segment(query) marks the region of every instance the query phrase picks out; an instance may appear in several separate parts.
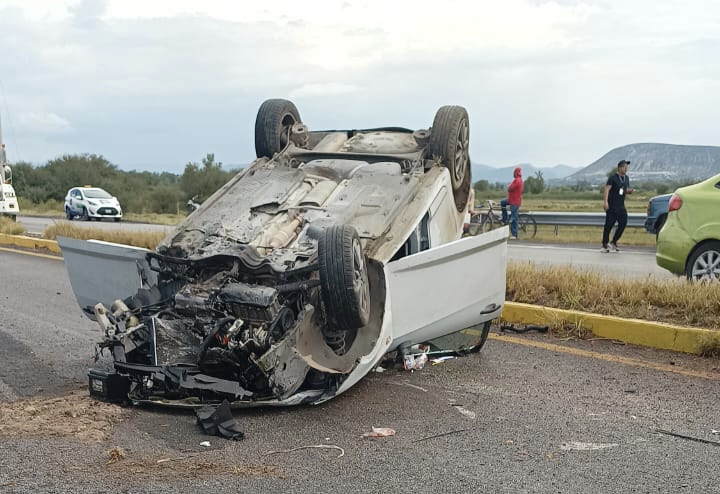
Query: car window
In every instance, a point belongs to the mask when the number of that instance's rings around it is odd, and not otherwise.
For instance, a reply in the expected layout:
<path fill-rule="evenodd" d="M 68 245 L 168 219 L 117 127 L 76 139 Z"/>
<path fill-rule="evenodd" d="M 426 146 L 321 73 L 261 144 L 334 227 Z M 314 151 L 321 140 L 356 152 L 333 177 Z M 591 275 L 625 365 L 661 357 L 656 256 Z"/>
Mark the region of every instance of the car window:
<path fill-rule="evenodd" d="M 108 199 L 113 197 L 109 194 L 109 193 L 102 189 L 85 189 L 85 195 L 87 198 Z"/>
<path fill-rule="evenodd" d="M 77 198 L 81 198 L 81 194 L 79 190 L 75 189 L 71 192 L 71 196 Z"/>

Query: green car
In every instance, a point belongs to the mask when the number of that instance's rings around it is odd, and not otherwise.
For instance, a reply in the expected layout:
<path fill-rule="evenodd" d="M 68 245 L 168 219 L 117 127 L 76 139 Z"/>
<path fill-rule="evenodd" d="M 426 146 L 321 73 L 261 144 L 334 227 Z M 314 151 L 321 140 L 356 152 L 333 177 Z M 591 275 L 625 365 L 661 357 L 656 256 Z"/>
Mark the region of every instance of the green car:
<path fill-rule="evenodd" d="M 669 201 L 667 219 L 658 236 L 656 259 L 658 265 L 678 275 L 684 275 L 692 281 L 720 281 L 720 174 L 699 183 L 677 189 Z"/>

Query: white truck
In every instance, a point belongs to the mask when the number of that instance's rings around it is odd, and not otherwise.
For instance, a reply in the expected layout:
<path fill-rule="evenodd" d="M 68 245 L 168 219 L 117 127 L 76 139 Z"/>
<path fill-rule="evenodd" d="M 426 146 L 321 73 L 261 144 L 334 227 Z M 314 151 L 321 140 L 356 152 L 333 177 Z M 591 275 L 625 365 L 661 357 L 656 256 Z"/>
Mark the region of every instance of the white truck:
<path fill-rule="evenodd" d="M 1 143 L 1 133 L 0 136 L 0 216 L 8 216 L 14 221 L 16 220 L 19 210 L 16 194 L 12 184 L 12 171 L 6 159 L 5 145 Z"/>

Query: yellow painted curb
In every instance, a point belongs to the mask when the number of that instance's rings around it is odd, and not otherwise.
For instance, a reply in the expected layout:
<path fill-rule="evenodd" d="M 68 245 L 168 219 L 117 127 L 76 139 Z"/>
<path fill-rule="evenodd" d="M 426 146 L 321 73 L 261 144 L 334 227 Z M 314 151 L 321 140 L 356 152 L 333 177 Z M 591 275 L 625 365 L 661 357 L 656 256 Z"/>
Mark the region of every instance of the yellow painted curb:
<path fill-rule="evenodd" d="M 506 302 L 501 317 L 509 322 L 544 325 L 552 325 L 563 321 L 588 329 L 598 337 L 617 340 L 632 344 L 694 354 L 701 354 L 706 346 L 720 346 L 720 331 L 679 326 L 636 319 L 625 319 L 616 317 L 583 312 L 559 309 L 514 302 Z"/>
<path fill-rule="evenodd" d="M 9 245 L 14 245 L 20 247 L 34 249 L 45 249 L 60 254 L 61 250 L 56 241 L 36 238 L 32 237 L 6 234 L 0 233 L 0 244 Z"/>

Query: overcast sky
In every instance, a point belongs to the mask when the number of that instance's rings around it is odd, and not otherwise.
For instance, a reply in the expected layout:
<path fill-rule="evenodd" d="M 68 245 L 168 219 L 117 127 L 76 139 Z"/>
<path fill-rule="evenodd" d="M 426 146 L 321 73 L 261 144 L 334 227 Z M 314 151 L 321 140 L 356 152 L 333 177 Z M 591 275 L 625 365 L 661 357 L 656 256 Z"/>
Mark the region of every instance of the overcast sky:
<path fill-rule="evenodd" d="M 412 128 L 429 128 L 438 107 L 451 103 L 467 107 L 471 122 L 471 156 L 474 162 L 498 166 L 520 164 L 586 166 L 613 148 L 638 141 L 717 146 L 720 117 L 720 3 L 715 0 L 470 0 L 244 1 L 222 0 L 0 0 L 0 117 L 9 160 L 41 164 L 64 154 L 99 153 L 122 169 L 182 173 L 186 162 L 198 162 L 211 151 L 227 168 L 244 165 L 255 159 L 253 133 L 257 108 L 266 98 L 292 99 L 309 129 L 356 128 L 394 125 Z"/>

